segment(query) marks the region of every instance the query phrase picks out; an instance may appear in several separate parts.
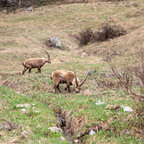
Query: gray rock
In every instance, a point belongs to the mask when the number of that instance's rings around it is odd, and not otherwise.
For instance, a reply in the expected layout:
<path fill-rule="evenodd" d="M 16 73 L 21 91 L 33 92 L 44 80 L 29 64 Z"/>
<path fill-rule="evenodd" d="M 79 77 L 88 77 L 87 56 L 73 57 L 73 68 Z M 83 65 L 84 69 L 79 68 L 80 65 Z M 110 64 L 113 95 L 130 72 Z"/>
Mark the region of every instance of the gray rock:
<path fill-rule="evenodd" d="M 75 138 L 74 143 L 78 143 L 79 141 L 80 140 L 76 139 Z"/>
<path fill-rule="evenodd" d="M 99 99 L 96 103 L 96 105 L 102 105 L 106 103 L 104 102 L 103 102 L 100 100 Z"/>
<path fill-rule="evenodd" d="M 62 129 L 61 129 L 57 127 L 49 127 L 48 130 L 50 130 L 52 132 L 58 132 L 63 133 Z"/>
<path fill-rule="evenodd" d="M 22 109 L 19 111 L 23 114 L 27 113 L 26 112 L 26 109 Z"/>
<path fill-rule="evenodd" d="M 18 104 L 17 103 L 16 108 L 27 108 L 27 109 L 31 107 L 31 105 L 29 104 Z"/>
<path fill-rule="evenodd" d="M 91 130 L 89 134 L 90 135 L 92 136 L 93 135 L 96 133 L 95 131 Z"/>
<path fill-rule="evenodd" d="M 59 138 L 63 141 L 67 140 L 62 136 Z"/>
<path fill-rule="evenodd" d="M 62 45 L 60 40 L 58 38 L 54 37 L 53 37 L 48 40 L 50 44 L 50 47 L 54 46 L 52 47 L 58 47 L 56 48 L 62 49 Z"/>
<path fill-rule="evenodd" d="M 121 105 L 122 109 L 123 107 L 124 112 L 132 112 L 134 110 L 128 106 L 125 106 Z"/>
<path fill-rule="evenodd" d="M 29 7 L 24 11 L 33 11 L 34 10 L 33 7 Z"/>

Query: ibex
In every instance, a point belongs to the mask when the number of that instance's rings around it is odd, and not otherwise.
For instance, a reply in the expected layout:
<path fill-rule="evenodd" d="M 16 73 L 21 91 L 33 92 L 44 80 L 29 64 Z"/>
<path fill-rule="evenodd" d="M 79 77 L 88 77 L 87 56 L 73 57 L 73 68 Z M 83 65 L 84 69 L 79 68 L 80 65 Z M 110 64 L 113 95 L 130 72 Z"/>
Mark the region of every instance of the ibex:
<path fill-rule="evenodd" d="M 45 58 L 31 58 L 26 60 L 21 64 L 24 66 L 24 70 L 22 72 L 22 76 L 27 70 L 28 68 L 29 70 L 29 74 L 31 71 L 31 69 L 36 68 L 39 70 L 35 73 L 39 73 L 37 72 L 41 73 L 41 68 L 47 61 L 47 63 L 51 63 L 50 56 L 48 52 L 46 51 L 45 51 L 47 55 L 48 58 L 47 59 Z"/>
<path fill-rule="evenodd" d="M 70 85 L 74 85 L 74 91 L 76 92 L 80 92 L 80 88 L 86 80 L 88 76 L 89 73 L 87 74 L 85 78 L 84 78 L 82 82 L 81 83 L 79 79 L 74 72 L 65 70 L 57 70 L 53 72 L 52 73 L 50 77 L 50 78 L 54 80 L 55 84 L 53 88 L 53 89 L 55 93 L 57 88 L 60 92 L 61 90 L 59 88 L 59 84 L 63 84 L 66 83 L 67 87 L 64 89 L 67 90 L 68 88 L 68 92 L 71 92 Z"/>

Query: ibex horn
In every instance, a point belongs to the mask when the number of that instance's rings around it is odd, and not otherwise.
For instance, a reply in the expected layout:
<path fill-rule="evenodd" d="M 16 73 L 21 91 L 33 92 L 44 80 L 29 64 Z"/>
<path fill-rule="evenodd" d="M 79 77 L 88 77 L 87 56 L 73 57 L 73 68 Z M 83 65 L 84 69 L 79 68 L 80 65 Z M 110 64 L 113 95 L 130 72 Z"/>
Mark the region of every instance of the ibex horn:
<path fill-rule="evenodd" d="M 76 83 L 76 87 L 78 87 L 77 77 L 75 72 L 74 71 Z"/>
<path fill-rule="evenodd" d="M 89 74 L 88 72 L 86 76 L 80 84 L 79 87 L 81 87 L 86 80 Z"/>
<path fill-rule="evenodd" d="M 50 59 L 50 55 L 45 49 L 44 51 L 46 52 L 48 59 Z"/>

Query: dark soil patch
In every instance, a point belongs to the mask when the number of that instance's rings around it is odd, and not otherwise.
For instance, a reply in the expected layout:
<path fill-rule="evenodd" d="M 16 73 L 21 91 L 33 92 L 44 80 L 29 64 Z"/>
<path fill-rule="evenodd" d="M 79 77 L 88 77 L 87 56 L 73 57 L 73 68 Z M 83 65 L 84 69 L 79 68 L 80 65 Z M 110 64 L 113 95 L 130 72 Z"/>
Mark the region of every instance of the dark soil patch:
<path fill-rule="evenodd" d="M 4 119 L 0 121 L 0 128 L 1 130 L 5 130 L 12 131 L 12 130 L 17 128 L 18 126 L 18 125 L 14 123 Z M 2 122 L 1 123 L 1 121 L 2 121 Z"/>

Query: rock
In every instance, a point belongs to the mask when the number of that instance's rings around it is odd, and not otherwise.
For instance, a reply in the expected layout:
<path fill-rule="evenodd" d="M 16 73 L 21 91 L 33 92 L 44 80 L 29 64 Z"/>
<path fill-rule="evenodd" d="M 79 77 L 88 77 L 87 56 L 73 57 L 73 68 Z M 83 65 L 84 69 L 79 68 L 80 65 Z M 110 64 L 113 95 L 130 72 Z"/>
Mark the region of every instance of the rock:
<path fill-rule="evenodd" d="M 59 138 L 64 141 L 67 140 L 62 136 Z"/>
<path fill-rule="evenodd" d="M 90 135 L 92 136 L 93 135 L 96 133 L 95 131 L 91 130 L 89 134 Z"/>
<path fill-rule="evenodd" d="M 7 10 L 3 10 L 3 13 L 6 14 L 7 14 Z"/>
<path fill-rule="evenodd" d="M 17 103 L 16 108 L 27 108 L 27 109 L 31 107 L 31 105 L 29 104 L 18 104 Z"/>
<path fill-rule="evenodd" d="M 107 104 L 106 109 L 118 110 L 120 107 L 121 106 L 113 105 L 108 105 Z"/>
<path fill-rule="evenodd" d="M 33 7 L 29 7 L 24 11 L 33 11 L 34 10 Z"/>
<path fill-rule="evenodd" d="M 29 133 L 27 131 L 23 131 L 21 134 L 22 137 L 24 138 L 28 138 L 29 137 Z"/>
<path fill-rule="evenodd" d="M 45 41 L 46 45 L 50 46 L 51 47 L 56 47 L 60 49 L 62 49 L 61 41 L 57 38 L 55 37 L 53 37 Z"/>
<path fill-rule="evenodd" d="M 58 132 L 63 133 L 62 129 L 61 129 L 57 127 L 51 127 L 47 129 L 50 130 L 52 132 Z"/>
<path fill-rule="evenodd" d="M 96 102 L 96 105 L 101 105 L 106 103 L 102 102 L 101 101 L 101 100 L 98 100 L 98 102 Z"/>
<path fill-rule="evenodd" d="M 88 57 L 88 53 L 87 55 L 84 51 L 81 55 L 81 57 Z"/>
<path fill-rule="evenodd" d="M 79 133 L 78 132 L 77 137 L 80 137 L 82 135 Z"/>
<path fill-rule="evenodd" d="M 41 113 L 39 111 L 36 110 L 33 112 L 37 113 Z"/>
<path fill-rule="evenodd" d="M 26 112 L 26 109 L 22 109 L 19 111 L 23 114 L 27 113 Z"/>
<path fill-rule="evenodd" d="M 78 143 L 80 141 L 76 139 L 75 141 L 74 139 L 74 143 Z"/>
<path fill-rule="evenodd" d="M 122 109 L 123 107 L 124 112 L 132 112 L 134 110 L 128 106 L 125 106 L 121 105 Z"/>

